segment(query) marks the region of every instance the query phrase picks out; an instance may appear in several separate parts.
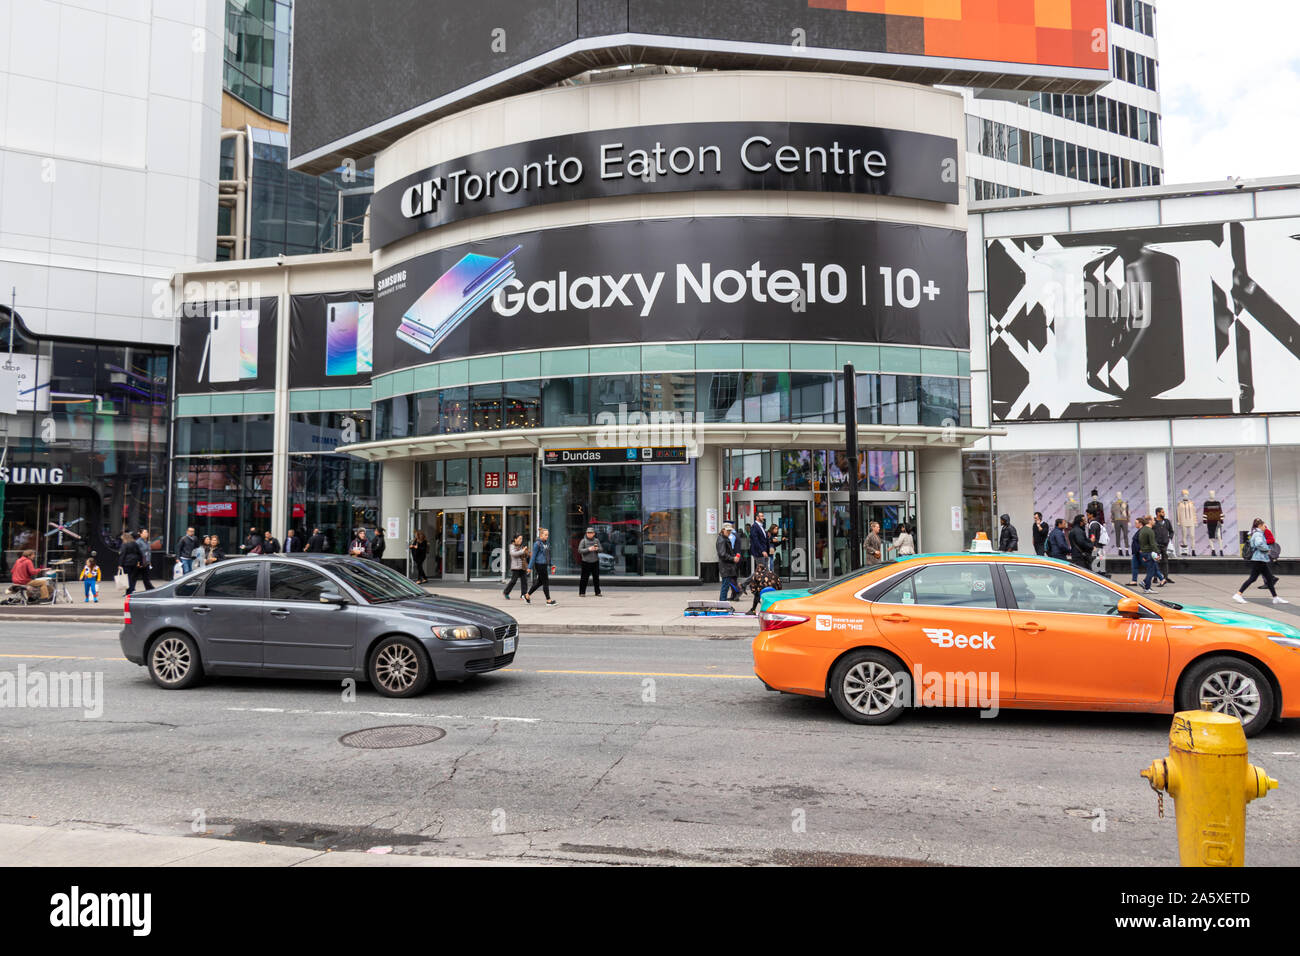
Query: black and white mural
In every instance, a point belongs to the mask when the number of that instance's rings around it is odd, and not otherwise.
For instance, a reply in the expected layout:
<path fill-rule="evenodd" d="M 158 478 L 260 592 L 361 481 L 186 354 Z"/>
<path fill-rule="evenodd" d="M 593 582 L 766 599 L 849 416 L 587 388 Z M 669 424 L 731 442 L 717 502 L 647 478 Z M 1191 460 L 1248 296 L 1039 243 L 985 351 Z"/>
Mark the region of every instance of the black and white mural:
<path fill-rule="evenodd" d="M 1001 422 L 1300 412 L 1300 219 L 1290 218 L 989 240 L 986 247 L 991 393 L 994 419 Z"/>

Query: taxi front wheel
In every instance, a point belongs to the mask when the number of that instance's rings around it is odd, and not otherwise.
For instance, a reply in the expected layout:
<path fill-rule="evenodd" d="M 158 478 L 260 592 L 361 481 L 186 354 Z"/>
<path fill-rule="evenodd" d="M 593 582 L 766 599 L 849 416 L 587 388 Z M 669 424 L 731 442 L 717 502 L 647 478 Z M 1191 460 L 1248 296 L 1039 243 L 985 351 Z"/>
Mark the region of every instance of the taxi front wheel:
<path fill-rule="evenodd" d="M 1180 711 L 1200 710 L 1203 703 L 1207 703 L 1212 711 L 1229 714 L 1241 720 L 1245 737 L 1252 737 L 1264 730 L 1273 717 L 1275 703 L 1272 685 L 1265 674 L 1253 664 L 1235 657 L 1221 656 L 1206 659 L 1187 672 L 1180 684 L 1177 702 Z"/>
<path fill-rule="evenodd" d="M 836 708 L 843 717 L 855 723 L 873 725 L 885 725 L 897 720 L 903 713 L 907 692 L 905 673 L 897 660 L 885 652 L 872 649 L 863 649 L 848 653 L 840 659 L 832 670 L 828 684 L 828 692 Z"/>

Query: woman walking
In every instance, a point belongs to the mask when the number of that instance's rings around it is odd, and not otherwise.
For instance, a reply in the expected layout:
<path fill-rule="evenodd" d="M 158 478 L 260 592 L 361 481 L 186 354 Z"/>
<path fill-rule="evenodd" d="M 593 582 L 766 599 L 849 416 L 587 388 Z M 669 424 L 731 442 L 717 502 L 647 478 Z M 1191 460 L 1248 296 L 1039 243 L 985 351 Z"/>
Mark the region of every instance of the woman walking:
<path fill-rule="evenodd" d="M 520 583 L 520 599 L 527 601 L 529 551 L 525 543 L 523 534 L 516 534 L 509 546 L 509 556 L 511 577 L 509 582 L 503 591 L 504 597 L 509 598 L 516 582 Z"/>
<path fill-rule="evenodd" d="M 1263 518 L 1255 518 L 1252 527 L 1245 550 L 1251 565 L 1251 574 L 1233 596 L 1233 600 L 1239 603 L 1248 603 L 1242 593 L 1262 575 L 1266 588 L 1272 596 L 1273 604 L 1286 604 L 1291 603 L 1277 595 L 1276 588 L 1277 578 L 1269 566 L 1271 558 L 1266 525 Z"/>
<path fill-rule="evenodd" d="M 427 584 L 427 579 L 424 567 L 424 563 L 427 558 L 429 546 L 426 534 L 421 530 L 417 530 L 409 547 L 415 571 L 415 579 L 417 584 Z"/>
<path fill-rule="evenodd" d="M 900 557 L 912 556 L 916 553 L 914 540 L 906 525 L 900 525 L 899 533 L 892 543 L 893 546 Z"/>
<path fill-rule="evenodd" d="M 539 528 L 538 540 L 534 543 L 528 567 L 535 577 L 534 581 L 524 597 L 525 601 L 531 605 L 531 596 L 540 586 L 546 598 L 546 604 L 552 606 L 558 603 L 551 598 L 549 590 L 549 574 L 552 567 L 549 540 L 549 531 L 545 528 Z"/>

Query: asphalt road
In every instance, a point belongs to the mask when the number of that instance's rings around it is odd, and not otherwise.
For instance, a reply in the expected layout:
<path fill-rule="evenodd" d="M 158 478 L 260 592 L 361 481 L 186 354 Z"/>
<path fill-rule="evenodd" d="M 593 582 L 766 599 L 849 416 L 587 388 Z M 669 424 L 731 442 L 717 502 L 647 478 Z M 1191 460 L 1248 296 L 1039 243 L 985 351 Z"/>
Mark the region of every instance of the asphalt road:
<path fill-rule="evenodd" d="M 159 691 L 140 668 L 121 660 L 114 627 L 0 622 L 0 670 L 85 671 L 103 674 L 104 707 L 97 719 L 74 709 L 0 709 L 0 822 L 108 826 L 149 833 L 191 834 L 197 821 L 207 836 L 349 850 L 391 846 L 394 852 L 601 862 L 872 863 L 1167 865 L 1177 863 L 1172 802 L 1162 820 L 1140 769 L 1167 752 L 1168 716 L 1003 712 L 991 720 L 966 711 L 923 710 L 883 729 L 842 722 L 827 702 L 769 693 L 752 676 L 748 640 L 593 635 L 522 637 L 515 667 L 405 701 L 383 699 L 362 684 L 352 702 L 332 683 L 223 679 L 183 692 Z M 1294 864 L 1300 827 L 1300 720 L 1252 740 L 1251 757 L 1281 782 L 1280 789 L 1249 806 L 1249 864 Z M 445 729 L 441 741 L 401 749 L 360 751 L 337 742 L 349 731 L 397 723 Z"/>

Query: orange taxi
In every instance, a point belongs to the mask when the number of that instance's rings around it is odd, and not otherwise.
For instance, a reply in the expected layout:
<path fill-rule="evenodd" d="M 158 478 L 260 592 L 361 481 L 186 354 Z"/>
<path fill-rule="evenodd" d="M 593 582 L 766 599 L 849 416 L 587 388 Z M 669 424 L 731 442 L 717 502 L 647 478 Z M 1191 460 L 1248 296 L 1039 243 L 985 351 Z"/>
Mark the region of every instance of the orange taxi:
<path fill-rule="evenodd" d="M 861 724 L 888 724 L 908 707 L 925 706 L 1152 712 L 1198 709 L 1202 703 L 1240 718 L 1249 737 L 1276 719 L 1300 717 L 1300 628 L 1246 613 L 1184 606 L 1134 592 L 1063 561 L 1041 557 L 970 552 L 950 555 L 917 555 L 873 567 L 809 590 L 764 594 L 759 633 L 753 643 L 755 673 L 770 690 L 831 699 L 844 718 Z"/>

